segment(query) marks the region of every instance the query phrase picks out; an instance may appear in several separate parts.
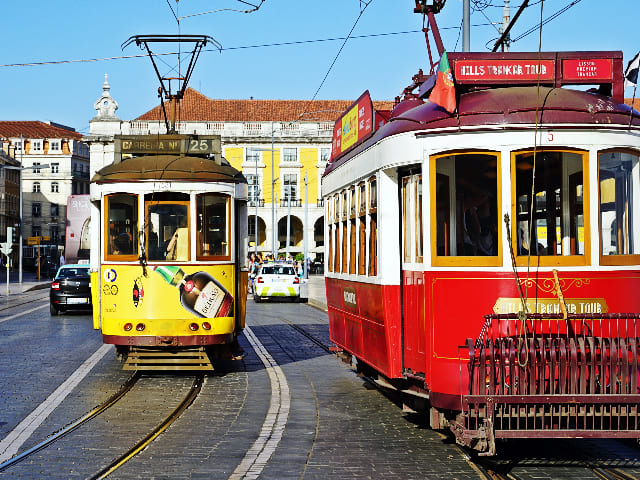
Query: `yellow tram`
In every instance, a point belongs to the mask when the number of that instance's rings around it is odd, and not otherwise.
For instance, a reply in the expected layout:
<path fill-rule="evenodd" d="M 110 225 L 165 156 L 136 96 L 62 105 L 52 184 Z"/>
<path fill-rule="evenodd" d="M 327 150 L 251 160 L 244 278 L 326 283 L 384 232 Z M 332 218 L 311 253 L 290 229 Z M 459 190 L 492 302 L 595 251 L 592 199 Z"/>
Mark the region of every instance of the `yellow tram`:
<path fill-rule="evenodd" d="M 233 357 L 238 355 L 237 337 L 244 327 L 247 283 L 247 183 L 245 177 L 221 156 L 220 136 L 172 135 L 115 137 L 116 161 L 97 171 L 91 182 L 92 222 L 92 244 L 100 246 L 91 251 L 93 312 L 94 328 L 101 330 L 104 343 L 115 344 L 118 355 L 125 359 L 125 369 L 211 369 L 210 355 Z"/>

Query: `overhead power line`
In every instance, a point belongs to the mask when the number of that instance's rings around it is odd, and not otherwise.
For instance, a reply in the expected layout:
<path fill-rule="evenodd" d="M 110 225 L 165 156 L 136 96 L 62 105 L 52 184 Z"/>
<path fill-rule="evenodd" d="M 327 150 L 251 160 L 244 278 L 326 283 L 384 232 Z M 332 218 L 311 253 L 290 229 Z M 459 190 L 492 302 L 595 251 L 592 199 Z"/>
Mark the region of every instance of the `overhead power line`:
<path fill-rule="evenodd" d="M 423 34 L 422 30 L 411 30 L 407 31 L 378 33 L 346 37 L 336 37 L 321 39 L 315 39 L 273 43 L 249 45 L 222 48 L 221 51 L 229 51 L 246 49 L 276 47 L 338 41 L 343 41 L 348 38 L 353 39 L 360 39 L 389 36 L 412 34 Z M 4 64 L 0 64 L 0 67 L 17 67 L 40 66 L 80 63 L 87 63 L 116 60 L 138 58 L 146 58 L 148 54 L 138 54 L 136 55 L 124 55 L 83 59 L 55 60 Z M 155 56 L 175 55 L 179 52 L 169 52 L 167 53 L 154 53 Z M 456 29 L 459 27 L 445 27 L 440 30 Z M 218 49 L 203 49 L 208 52 L 213 51 L 218 52 Z M 486 26 L 486 24 L 473 25 L 476 26 Z"/>

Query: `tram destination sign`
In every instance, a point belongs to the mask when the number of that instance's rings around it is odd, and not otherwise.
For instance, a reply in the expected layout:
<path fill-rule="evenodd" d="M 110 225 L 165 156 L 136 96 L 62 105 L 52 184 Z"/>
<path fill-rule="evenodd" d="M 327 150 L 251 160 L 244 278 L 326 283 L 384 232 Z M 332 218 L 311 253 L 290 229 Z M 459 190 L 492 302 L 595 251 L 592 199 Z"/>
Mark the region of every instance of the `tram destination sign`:
<path fill-rule="evenodd" d="M 183 155 L 190 154 L 217 154 L 221 153 L 221 136 L 172 135 L 134 135 L 132 136 L 121 136 L 116 138 L 116 142 L 120 143 L 120 152 L 123 154 L 135 154 L 139 155 L 158 154 L 179 154 Z"/>
<path fill-rule="evenodd" d="M 449 57 L 456 84 L 532 84 L 538 82 L 560 85 L 567 84 L 612 83 L 619 63 L 621 64 L 621 56 L 619 52 L 584 52 L 530 53 L 518 52 L 516 53 L 451 53 Z"/>

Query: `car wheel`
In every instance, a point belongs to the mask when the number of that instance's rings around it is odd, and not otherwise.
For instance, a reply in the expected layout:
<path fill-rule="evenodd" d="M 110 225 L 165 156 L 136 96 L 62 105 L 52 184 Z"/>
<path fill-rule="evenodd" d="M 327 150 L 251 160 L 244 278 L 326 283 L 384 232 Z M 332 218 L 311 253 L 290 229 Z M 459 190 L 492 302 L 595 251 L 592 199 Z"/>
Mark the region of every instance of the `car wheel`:
<path fill-rule="evenodd" d="M 58 315 L 58 311 L 56 307 L 52 304 L 50 304 L 50 313 L 52 316 L 56 316 Z"/>

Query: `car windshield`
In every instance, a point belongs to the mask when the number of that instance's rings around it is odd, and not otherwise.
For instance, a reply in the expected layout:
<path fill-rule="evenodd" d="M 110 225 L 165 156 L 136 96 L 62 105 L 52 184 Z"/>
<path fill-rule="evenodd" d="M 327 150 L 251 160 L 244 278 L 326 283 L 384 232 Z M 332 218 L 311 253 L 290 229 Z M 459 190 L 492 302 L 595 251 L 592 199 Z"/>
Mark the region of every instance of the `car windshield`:
<path fill-rule="evenodd" d="M 274 275 L 274 274 L 285 275 L 295 275 L 293 267 L 289 266 L 284 266 L 277 265 L 273 266 L 262 266 L 262 274 L 269 275 L 269 274 Z"/>
<path fill-rule="evenodd" d="M 62 268 L 58 273 L 57 278 L 83 277 L 89 277 L 89 268 Z"/>

